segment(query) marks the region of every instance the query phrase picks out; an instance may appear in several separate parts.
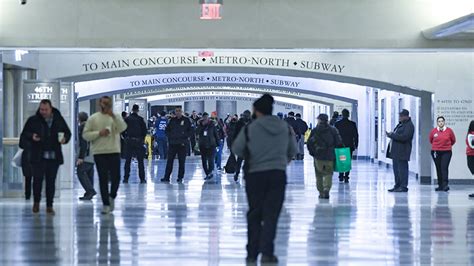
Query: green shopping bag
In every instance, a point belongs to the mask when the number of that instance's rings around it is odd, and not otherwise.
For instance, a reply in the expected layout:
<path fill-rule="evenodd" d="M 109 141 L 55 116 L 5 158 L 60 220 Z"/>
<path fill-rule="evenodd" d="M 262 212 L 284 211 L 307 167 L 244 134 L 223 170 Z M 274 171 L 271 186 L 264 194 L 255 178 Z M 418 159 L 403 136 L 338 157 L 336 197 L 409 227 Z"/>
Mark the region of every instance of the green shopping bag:
<path fill-rule="evenodd" d="M 334 167 L 334 171 L 339 173 L 348 172 L 351 170 L 351 155 L 350 148 L 336 148 L 335 151 L 335 158 L 336 156 Z"/>

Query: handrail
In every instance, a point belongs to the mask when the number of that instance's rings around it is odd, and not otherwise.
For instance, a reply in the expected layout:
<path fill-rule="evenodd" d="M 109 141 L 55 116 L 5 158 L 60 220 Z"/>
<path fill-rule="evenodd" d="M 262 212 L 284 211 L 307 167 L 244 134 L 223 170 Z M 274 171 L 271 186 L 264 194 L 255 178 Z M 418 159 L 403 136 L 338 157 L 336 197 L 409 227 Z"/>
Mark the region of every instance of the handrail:
<path fill-rule="evenodd" d="M 18 145 L 19 143 L 19 138 L 3 138 L 3 141 L 2 141 L 4 145 Z"/>

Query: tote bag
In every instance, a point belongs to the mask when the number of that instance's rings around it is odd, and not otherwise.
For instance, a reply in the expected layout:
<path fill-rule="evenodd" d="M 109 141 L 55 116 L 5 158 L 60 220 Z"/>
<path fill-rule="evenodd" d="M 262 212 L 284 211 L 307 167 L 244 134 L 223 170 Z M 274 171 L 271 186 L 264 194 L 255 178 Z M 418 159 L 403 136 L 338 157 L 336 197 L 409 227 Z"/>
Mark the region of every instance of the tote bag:
<path fill-rule="evenodd" d="M 334 171 L 339 173 L 348 172 L 351 170 L 351 157 L 350 148 L 336 148 L 335 151 L 335 158 L 336 156 Z"/>
<path fill-rule="evenodd" d="M 20 148 L 14 156 L 11 163 L 12 166 L 17 168 L 21 168 L 22 166 L 22 157 L 23 149 Z"/>

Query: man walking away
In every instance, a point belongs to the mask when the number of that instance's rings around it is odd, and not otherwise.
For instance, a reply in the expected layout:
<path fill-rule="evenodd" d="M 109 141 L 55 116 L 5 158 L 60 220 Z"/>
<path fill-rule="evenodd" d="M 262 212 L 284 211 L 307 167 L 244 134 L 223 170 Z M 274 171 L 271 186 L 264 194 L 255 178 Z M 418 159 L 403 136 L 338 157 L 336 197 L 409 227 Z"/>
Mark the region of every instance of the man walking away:
<path fill-rule="evenodd" d="M 351 159 L 353 154 L 354 150 L 358 148 L 359 137 L 356 123 L 349 120 L 350 112 L 345 108 L 342 112 L 342 118 L 340 121 L 336 122 L 335 126 L 338 130 L 343 142 L 344 146 L 350 148 Z M 348 183 L 349 179 L 350 171 L 343 173 L 339 173 L 339 181 L 342 182 Z"/>
<path fill-rule="evenodd" d="M 251 119 L 251 113 L 249 110 L 245 110 L 247 111 L 244 111 L 241 117 L 238 121 L 234 132 L 234 140 L 235 140 L 241 131 L 246 125 L 250 123 Z M 241 156 L 237 156 L 237 160 L 234 177 L 234 182 L 238 182 L 241 169 L 244 158 Z M 231 151 L 231 156 L 234 156 L 235 153 L 232 152 L 232 149 Z"/>
<path fill-rule="evenodd" d="M 301 115 L 300 113 L 296 114 L 296 119 L 295 123 L 297 128 L 297 131 L 295 131 L 296 135 L 296 139 L 298 147 L 298 150 L 296 158 L 298 160 L 304 160 L 304 146 L 305 142 L 304 138 L 305 134 L 308 129 L 308 126 L 306 122 L 302 120 Z"/>
<path fill-rule="evenodd" d="M 244 157 L 245 161 L 244 172 L 244 177 L 246 181 L 246 191 L 249 207 L 247 214 L 248 232 L 247 255 L 247 263 L 255 263 L 259 254 L 262 254 L 261 263 L 277 263 L 278 260 L 274 253 L 274 243 L 279 215 L 284 201 L 286 182 L 286 167 L 297 151 L 295 138 L 287 123 L 272 115 L 274 98 L 266 93 L 253 104 L 255 120 L 241 131 L 234 142 L 232 149 L 239 157 Z"/>
<path fill-rule="evenodd" d="M 410 159 L 413 138 L 415 129 L 410 117 L 409 116 L 409 110 L 403 109 L 399 114 L 399 123 L 392 132 L 386 132 L 387 137 L 391 139 L 387 151 L 387 158 L 391 158 L 393 162 L 393 168 L 395 180 L 395 184 L 393 188 L 388 190 L 390 192 L 408 192 L 408 181 L 409 167 L 408 163 Z"/>
<path fill-rule="evenodd" d="M 339 121 L 339 114 L 336 110 L 335 112 L 334 110 L 333 115 L 329 123 L 331 126 L 335 126 L 336 122 Z"/>
<path fill-rule="evenodd" d="M 168 122 L 168 121 L 165 110 L 160 113 L 160 118 L 155 122 L 156 126 L 155 135 L 158 148 L 158 153 L 161 161 L 162 160 L 166 160 L 167 158 L 168 146 L 168 141 L 166 135 L 166 129 Z"/>
<path fill-rule="evenodd" d="M 203 169 L 206 175 L 205 180 L 213 179 L 214 162 L 216 150 L 219 140 L 216 127 L 213 121 L 209 119 L 209 115 L 205 112 L 202 117 L 202 119 L 198 121 L 198 125 L 197 130 L 199 145 L 201 156 Z"/>
<path fill-rule="evenodd" d="M 33 173 L 33 189 L 34 203 L 32 211 L 38 214 L 41 197 L 43 182 L 44 179 L 46 183 L 46 200 L 47 208 L 46 210 L 48 214 L 54 214 L 53 203 L 55 192 L 55 182 L 59 166 L 64 163 L 63 155 L 61 145 L 68 143 L 71 137 L 71 132 L 60 112 L 52 106 L 51 100 L 42 100 L 36 114 L 28 118 L 20 137 L 20 148 L 28 151 L 28 163 L 31 164 Z"/>
<path fill-rule="evenodd" d="M 104 206 L 101 214 L 108 214 L 113 211 L 115 206 L 114 202 L 116 197 L 120 182 L 120 135 L 127 129 L 127 125 L 119 114 L 114 114 L 112 110 L 112 99 L 108 96 L 103 96 L 100 100 L 101 111 L 92 115 L 86 123 L 83 134 L 84 139 L 91 142 L 91 149 L 96 165 L 99 177 L 99 182 L 102 201 Z M 109 193 L 109 180 L 111 185 Z"/>
<path fill-rule="evenodd" d="M 85 125 L 88 119 L 88 115 L 84 112 L 80 112 L 78 116 L 79 126 L 78 130 L 79 146 L 79 153 L 76 165 L 76 170 L 78 178 L 81 184 L 85 191 L 84 196 L 79 198 L 81 200 L 90 200 L 97 194 L 94 188 L 94 160 L 92 155 L 90 151 L 90 143 L 82 137 Z"/>
<path fill-rule="evenodd" d="M 171 118 L 166 128 L 166 132 L 169 143 L 167 163 L 165 172 L 165 176 L 161 180 L 161 182 L 170 182 L 171 174 L 173 170 L 173 162 L 177 154 L 179 163 L 179 168 L 177 182 L 180 183 L 182 182 L 184 177 L 185 171 L 186 149 L 190 138 L 192 134 L 192 126 L 189 118 L 183 116 L 181 107 L 177 107 L 175 111 L 175 116 Z"/>
<path fill-rule="evenodd" d="M 328 124 L 328 117 L 325 113 L 318 116 L 318 123 L 315 129 L 312 130 L 307 143 L 307 147 L 310 153 L 310 155 L 314 157 L 314 164 L 317 182 L 317 188 L 319 192 L 319 199 L 329 199 L 329 193 L 332 186 L 332 179 L 334 167 L 335 153 L 335 147 L 342 147 L 342 141 L 337 129 Z"/>
<path fill-rule="evenodd" d="M 139 106 L 135 104 L 132 108 L 132 113 L 124 120 L 127 125 L 126 136 L 126 159 L 124 169 L 124 178 L 123 183 L 128 183 L 130 175 L 130 168 L 132 156 L 136 158 L 138 162 L 138 166 L 140 183 L 145 185 L 146 181 L 144 163 L 145 150 L 144 145 L 144 141 L 147 134 L 147 128 L 145 123 L 144 118 L 138 115 L 139 110 Z"/>

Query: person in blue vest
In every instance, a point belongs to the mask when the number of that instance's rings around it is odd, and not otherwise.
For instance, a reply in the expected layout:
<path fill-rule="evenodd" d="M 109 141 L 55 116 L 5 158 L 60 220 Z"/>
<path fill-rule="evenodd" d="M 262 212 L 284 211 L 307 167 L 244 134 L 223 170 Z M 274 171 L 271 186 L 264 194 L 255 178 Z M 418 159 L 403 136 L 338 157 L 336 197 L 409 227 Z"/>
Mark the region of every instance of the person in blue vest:
<path fill-rule="evenodd" d="M 158 153 L 161 160 L 167 160 L 168 144 L 166 133 L 166 129 L 168 122 L 168 121 L 165 110 L 160 113 L 160 118 L 156 120 L 155 125 L 156 129 L 155 132 L 155 136 L 157 143 L 158 149 Z"/>

